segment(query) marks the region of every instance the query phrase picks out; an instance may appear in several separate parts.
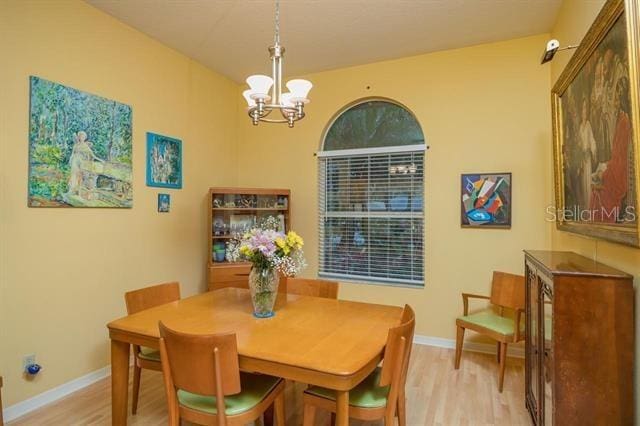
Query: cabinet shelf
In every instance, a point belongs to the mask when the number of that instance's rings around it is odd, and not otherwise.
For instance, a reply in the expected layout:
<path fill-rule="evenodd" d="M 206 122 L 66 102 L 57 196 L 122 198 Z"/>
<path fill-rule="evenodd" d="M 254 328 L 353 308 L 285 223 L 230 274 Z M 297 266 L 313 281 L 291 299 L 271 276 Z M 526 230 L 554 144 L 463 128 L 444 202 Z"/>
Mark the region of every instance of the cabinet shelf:
<path fill-rule="evenodd" d="M 220 262 L 210 262 L 210 266 L 215 268 L 222 267 L 236 267 L 247 266 L 251 266 L 250 262 L 243 261 L 235 262 L 231 262 L 224 260 L 226 261 Z"/>

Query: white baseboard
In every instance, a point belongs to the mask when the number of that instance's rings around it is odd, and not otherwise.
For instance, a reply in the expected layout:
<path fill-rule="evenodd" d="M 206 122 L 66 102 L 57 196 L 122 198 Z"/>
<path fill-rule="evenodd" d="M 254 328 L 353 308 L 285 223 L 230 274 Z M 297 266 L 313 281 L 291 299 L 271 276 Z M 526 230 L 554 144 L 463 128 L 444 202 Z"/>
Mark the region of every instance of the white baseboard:
<path fill-rule="evenodd" d="M 455 349 L 455 340 L 443 338 L 418 335 L 414 335 L 414 344 L 431 346 L 451 349 Z M 496 345 L 493 344 L 465 341 L 463 345 L 463 350 L 491 354 L 496 354 Z M 520 345 L 509 345 L 507 349 L 507 355 L 511 357 L 524 358 L 524 348 Z"/>
<path fill-rule="evenodd" d="M 62 384 L 35 396 L 10 406 L 3 409 L 4 422 L 8 422 L 27 414 L 33 411 L 67 396 L 72 393 L 82 389 L 100 380 L 110 376 L 111 370 L 110 366 L 107 366 L 70 381 Z"/>
<path fill-rule="evenodd" d="M 5 408 L 3 411 L 4 422 L 8 422 L 45 406 L 86 387 L 102 379 L 109 377 L 111 372 L 110 365 L 97 370 L 63 384 L 30 398 Z M 455 349 L 455 340 L 430 336 L 414 335 L 414 344 L 453 349 Z M 465 341 L 463 349 L 469 351 L 493 354 L 496 354 L 496 346 L 492 344 Z M 524 349 L 520 346 L 514 346 L 512 345 L 508 347 L 508 356 L 524 358 Z"/>

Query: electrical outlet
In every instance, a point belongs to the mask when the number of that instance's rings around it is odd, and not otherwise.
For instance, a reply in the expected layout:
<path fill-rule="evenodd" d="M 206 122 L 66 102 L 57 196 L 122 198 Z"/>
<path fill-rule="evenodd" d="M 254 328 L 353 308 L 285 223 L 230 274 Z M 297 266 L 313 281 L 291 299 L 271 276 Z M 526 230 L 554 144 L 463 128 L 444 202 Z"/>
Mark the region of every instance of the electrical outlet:
<path fill-rule="evenodd" d="M 27 366 L 36 363 L 36 355 L 34 354 L 28 354 L 23 357 L 23 371 L 26 370 Z"/>

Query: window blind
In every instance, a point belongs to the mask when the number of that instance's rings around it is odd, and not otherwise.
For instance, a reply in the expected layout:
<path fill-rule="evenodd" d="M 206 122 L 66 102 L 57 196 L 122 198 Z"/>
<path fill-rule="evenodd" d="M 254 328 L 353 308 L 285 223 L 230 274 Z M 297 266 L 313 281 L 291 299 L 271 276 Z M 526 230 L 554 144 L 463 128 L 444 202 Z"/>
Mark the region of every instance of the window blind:
<path fill-rule="evenodd" d="M 405 146 L 398 152 L 388 147 L 384 152 L 362 150 L 323 152 L 319 159 L 319 273 L 320 277 L 392 284 L 419 286 L 424 285 L 424 145 L 416 145 L 410 148 Z"/>

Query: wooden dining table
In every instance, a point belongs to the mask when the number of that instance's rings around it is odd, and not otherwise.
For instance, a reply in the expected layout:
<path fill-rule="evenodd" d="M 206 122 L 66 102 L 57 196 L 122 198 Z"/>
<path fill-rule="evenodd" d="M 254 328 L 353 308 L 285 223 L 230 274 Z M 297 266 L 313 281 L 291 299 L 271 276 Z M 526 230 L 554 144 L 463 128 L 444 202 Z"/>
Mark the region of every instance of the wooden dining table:
<path fill-rule="evenodd" d="M 155 348 L 159 346 L 159 321 L 176 330 L 188 333 L 205 334 L 236 332 L 240 368 L 244 371 L 265 374 L 336 390 L 336 425 L 347 426 L 349 419 L 349 392 L 375 369 L 382 358 L 389 328 L 399 323 L 402 311 L 400 307 L 280 293 L 276 301 L 274 317 L 263 319 L 254 318 L 249 289 L 225 288 L 190 297 L 146 310 L 112 321 L 107 325 L 111 342 L 112 393 L 112 425 L 127 425 L 129 362 L 131 344 Z"/>

